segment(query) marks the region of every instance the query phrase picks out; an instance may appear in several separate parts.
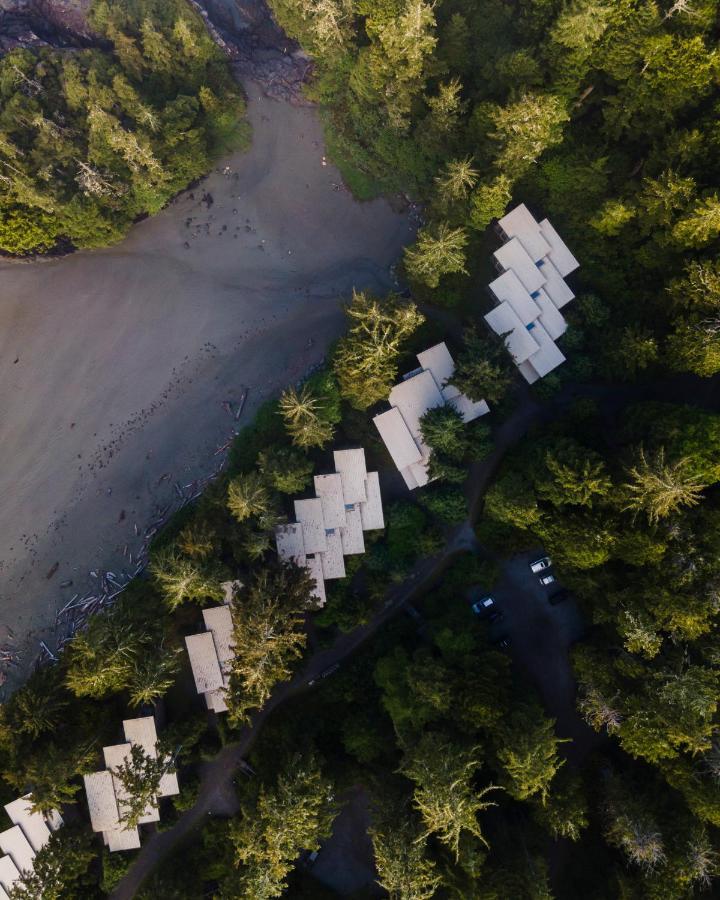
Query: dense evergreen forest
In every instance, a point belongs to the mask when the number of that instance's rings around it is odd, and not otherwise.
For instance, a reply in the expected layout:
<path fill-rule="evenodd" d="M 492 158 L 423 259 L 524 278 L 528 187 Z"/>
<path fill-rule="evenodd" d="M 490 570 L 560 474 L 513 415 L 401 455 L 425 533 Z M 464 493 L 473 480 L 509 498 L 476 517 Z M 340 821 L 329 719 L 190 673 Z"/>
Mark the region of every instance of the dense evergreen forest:
<path fill-rule="evenodd" d="M 93 0 L 89 21 L 99 45 L 91 49 L 15 50 L 0 59 L 0 250 L 15 254 L 107 245 L 121 238 L 135 219 L 159 211 L 170 197 L 207 171 L 217 154 L 243 138 L 241 92 L 231 76 L 227 63 L 207 32 L 203 21 L 184 0 Z"/>
<path fill-rule="evenodd" d="M 0 765 L 4 801 L 29 788 L 41 808 L 65 804 L 67 822 L 15 897 L 94 898 L 109 893 L 132 861 L 132 854 L 101 852 L 85 821 L 79 775 L 99 767 L 101 745 L 117 740 L 121 720 L 134 710 L 159 710 L 168 752 L 177 747 L 181 795 L 163 803 L 162 829 L 194 803 L 202 766 L 232 742 L 277 685 L 344 634 L 373 621 L 395 588 L 411 581 L 419 562 L 442 559 L 442 574 L 413 601 L 417 616 L 393 615 L 330 678 L 284 703 L 266 722 L 248 757 L 255 775 L 235 780 L 241 809 L 235 817 L 213 820 L 150 878 L 141 898 L 333 897 L 298 861 L 320 846 L 349 793 L 361 791 L 369 806 L 377 880 L 393 900 L 577 900 L 667 900 L 714 895 L 720 867 L 720 502 L 720 423 L 712 378 L 720 368 L 720 217 L 718 3 L 713 0 L 472 0 L 271 0 L 279 21 L 316 60 L 309 94 L 320 103 L 332 155 L 357 196 L 399 191 L 424 203 L 424 224 L 403 263 L 414 301 L 356 294 L 348 308 L 347 329 L 322 370 L 266 406 L 235 442 L 227 470 L 155 540 L 149 572 L 1 708 Z M 99 91 L 95 124 L 85 100 L 72 139 L 86 133 L 83 161 L 106 174 L 122 157 L 121 198 L 78 191 L 75 150 L 38 186 L 63 209 L 86 204 L 119 231 L 179 184 L 196 173 L 169 123 L 154 132 L 141 109 L 160 109 L 172 85 L 193 117 L 203 155 L 228 136 L 240 101 L 204 38 L 177 4 L 118 3 L 94 7 L 114 51 L 90 51 L 85 91 Z M 455 381 L 471 398 L 488 397 L 493 413 L 465 428 L 452 410 L 432 410 L 422 422 L 436 482 L 410 494 L 386 477 L 386 529 L 369 537 L 366 556 L 349 558 L 347 579 L 328 583 L 328 605 L 317 611 L 305 573 L 278 564 L 271 533 L 316 472 L 328 471 L 332 447 L 364 446 L 370 468 L 393 471 L 370 414 L 418 351 L 446 339 L 458 363 Z M 521 383 L 505 352 L 486 335 L 493 220 L 521 200 L 550 217 L 579 260 L 563 366 L 531 388 Z M 491 591 L 506 558 L 540 546 L 553 555 L 559 579 L 583 615 L 586 630 L 572 650 L 578 714 L 591 734 L 581 749 L 563 738 L 533 682 L 469 609 L 468 590 Z M 201 607 L 222 600 L 221 581 L 240 579 L 232 604 L 236 645 L 226 717 L 208 717 L 189 677 L 182 636 L 201 630 Z M 157 35 L 183 46 L 185 20 L 223 102 L 206 107 L 202 77 L 181 88 L 145 48 Z M 19 251 L 82 238 L 51 211 L 46 217 L 14 186 L 11 203 Z M 504 425 L 538 408 L 529 431 L 509 446 L 477 504 L 476 481 Z M 20 108 L 44 102 L 9 66 L 51 69 L 61 57 L 14 54 L 0 64 Z M 13 139 L 21 164 L 41 172 L 39 135 L 16 113 L 6 118 L 36 150 Z M 446 552 L 461 523 L 474 526 L 476 552 Z M 133 154 L 148 147 L 168 181 L 154 182 Z M 120 113 L 107 85 L 119 96 L 132 83 L 135 113 Z M 117 137 L 132 133 L 127 114 L 141 131 L 132 152 Z M 133 12 L 152 9 L 153 28 Z"/>

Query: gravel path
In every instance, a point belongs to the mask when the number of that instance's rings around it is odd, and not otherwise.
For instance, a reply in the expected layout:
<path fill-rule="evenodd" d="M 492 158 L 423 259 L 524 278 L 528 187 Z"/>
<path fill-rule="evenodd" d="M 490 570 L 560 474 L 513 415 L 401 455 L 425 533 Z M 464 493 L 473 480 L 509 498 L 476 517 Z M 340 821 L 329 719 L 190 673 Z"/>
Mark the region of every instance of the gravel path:
<path fill-rule="evenodd" d="M 342 327 L 341 305 L 355 285 L 385 291 L 391 284 L 389 269 L 413 233 L 407 218 L 392 211 L 385 201 L 357 204 L 341 186 L 338 172 L 326 162 L 317 112 L 266 99 L 255 84 L 247 84 L 253 141 L 250 152 L 228 156 L 201 186 L 180 196 L 166 211 L 137 225 L 121 245 L 51 261 L 0 264 L 0 638 L 0 645 L 19 653 L 19 665 L 9 670 L 8 686 L 17 685 L 35 659 L 41 637 L 53 647 L 56 611 L 76 594 L 92 594 L 98 583 L 89 572 L 132 573 L 147 527 L 168 504 L 179 501 L 174 484 L 187 493 L 220 464 L 233 429 L 249 421 L 259 403 L 318 363 Z M 239 424 L 227 409 L 235 410 L 245 388 L 248 396 Z"/>

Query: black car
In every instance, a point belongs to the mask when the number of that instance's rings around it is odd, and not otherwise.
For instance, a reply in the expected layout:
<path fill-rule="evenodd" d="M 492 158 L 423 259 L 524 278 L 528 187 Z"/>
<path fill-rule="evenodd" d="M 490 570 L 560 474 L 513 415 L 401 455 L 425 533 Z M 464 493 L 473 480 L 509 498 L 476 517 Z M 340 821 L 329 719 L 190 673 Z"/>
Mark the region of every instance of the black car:
<path fill-rule="evenodd" d="M 559 589 L 552 593 L 549 597 L 549 603 L 552 605 L 556 605 L 565 601 L 569 598 L 569 592 L 565 589 Z"/>
<path fill-rule="evenodd" d="M 510 636 L 504 635 L 497 639 L 493 642 L 494 646 L 504 650 L 509 648 L 511 643 Z"/>
<path fill-rule="evenodd" d="M 502 612 L 498 610 L 495 610 L 486 617 L 488 622 L 492 624 L 493 623 L 503 620 L 504 616 Z"/>

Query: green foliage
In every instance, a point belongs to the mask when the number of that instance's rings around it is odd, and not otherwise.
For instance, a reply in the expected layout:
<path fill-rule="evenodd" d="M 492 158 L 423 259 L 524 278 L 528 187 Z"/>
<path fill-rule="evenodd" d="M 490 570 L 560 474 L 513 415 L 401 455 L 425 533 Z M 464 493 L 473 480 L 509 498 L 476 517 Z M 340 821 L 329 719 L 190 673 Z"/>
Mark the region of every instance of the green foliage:
<path fill-rule="evenodd" d="M 486 400 L 491 406 L 500 402 L 508 391 L 513 377 L 507 351 L 502 341 L 493 334 L 479 332 L 474 326 L 464 332 L 464 347 L 458 357 L 455 372 L 449 382 L 474 401 Z"/>
<path fill-rule="evenodd" d="M 235 654 L 231 664 L 230 686 L 226 697 L 232 721 L 239 722 L 247 718 L 250 710 L 261 707 L 277 682 L 284 680 L 292 674 L 293 663 L 300 658 L 307 639 L 303 626 L 303 613 L 315 605 L 313 594 L 314 586 L 306 570 L 279 562 L 255 572 L 250 582 L 235 595 L 231 604 L 234 630 Z"/>
<path fill-rule="evenodd" d="M 435 895 L 442 878 L 437 872 L 435 864 L 427 855 L 425 837 L 415 828 L 410 820 L 398 822 L 387 822 L 381 829 L 376 828 L 371 831 L 375 860 L 378 871 L 378 882 L 387 892 L 391 900 L 430 900 Z"/>
<path fill-rule="evenodd" d="M 465 249 L 468 239 L 465 230 L 461 228 L 452 229 L 445 221 L 432 229 L 427 228 L 419 230 L 416 244 L 405 250 L 405 268 L 410 278 L 432 288 L 438 287 L 441 276 L 455 273 L 468 274 L 465 265 Z"/>
<path fill-rule="evenodd" d="M 281 896 L 286 886 L 285 880 L 301 851 L 319 849 L 321 839 L 329 837 L 331 825 L 337 811 L 332 783 L 323 776 L 318 762 L 314 757 L 295 754 L 282 768 L 274 785 L 261 784 L 255 803 L 242 803 L 240 818 L 231 823 L 229 837 L 235 852 L 235 863 L 239 870 L 221 890 L 221 897 L 252 897 L 258 900 Z"/>
<path fill-rule="evenodd" d="M 312 461 L 301 452 L 291 447 L 276 447 L 261 452 L 258 458 L 258 467 L 263 476 L 271 485 L 275 489 L 283 493 L 292 494 L 302 493 L 309 484 L 314 467 Z"/>
<path fill-rule="evenodd" d="M 399 299 L 391 295 L 383 300 L 376 299 L 367 294 L 354 291 L 351 303 L 346 309 L 349 322 L 348 332 L 339 340 L 334 357 L 334 369 L 342 395 L 354 408 L 363 410 L 382 399 L 386 399 L 396 379 L 398 364 L 405 340 L 423 323 L 424 318 L 413 304 L 402 303 Z"/>
<path fill-rule="evenodd" d="M 42 252 L 70 243 L 77 247 L 96 247 L 119 240 L 138 216 L 155 213 L 179 190 L 208 170 L 215 156 L 240 135 L 238 125 L 244 106 L 226 63 L 195 11 L 178 0 L 162 3 L 153 0 L 143 8 L 113 0 L 93 4 L 92 27 L 102 43 L 100 48 L 68 52 L 49 49 L 12 51 L 0 61 L 0 162 L 4 173 L 0 183 L 0 248 L 12 253 Z"/>
<path fill-rule="evenodd" d="M 302 448 L 321 447 L 328 443 L 333 437 L 334 429 L 325 412 L 326 406 L 323 398 L 312 391 L 308 384 L 304 384 L 299 392 L 293 388 L 287 389 L 281 396 L 279 404 L 287 432 L 295 445 Z"/>
<path fill-rule="evenodd" d="M 174 547 L 170 546 L 160 550 L 154 555 L 150 565 L 150 572 L 162 595 L 166 605 L 171 611 L 189 601 L 203 604 L 209 601 L 222 599 L 223 595 L 216 565 L 204 565 L 179 553 Z"/>
<path fill-rule="evenodd" d="M 547 802 L 551 782 L 565 761 L 558 758 L 557 747 L 562 741 L 554 735 L 554 720 L 545 718 L 540 708 L 529 706 L 515 708 L 505 727 L 502 746 L 498 751 L 498 759 L 506 775 L 505 785 L 510 795 L 519 800 L 537 797 L 543 805 Z"/>
<path fill-rule="evenodd" d="M 147 813 L 148 808 L 157 804 L 159 788 L 163 775 L 173 771 L 172 761 L 161 753 L 151 757 L 139 744 L 132 744 L 129 756 L 119 765 L 112 770 L 114 776 L 122 786 L 124 797 L 119 806 L 120 819 L 128 828 L 136 827 Z"/>

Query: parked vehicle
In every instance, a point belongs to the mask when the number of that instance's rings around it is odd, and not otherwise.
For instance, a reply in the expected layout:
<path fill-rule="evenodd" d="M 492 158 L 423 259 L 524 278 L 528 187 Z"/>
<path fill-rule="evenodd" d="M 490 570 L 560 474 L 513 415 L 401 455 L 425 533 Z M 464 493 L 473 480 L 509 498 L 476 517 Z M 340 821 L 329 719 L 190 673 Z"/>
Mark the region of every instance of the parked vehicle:
<path fill-rule="evenodd" d="M 554 583 L 556 580 L 554 575 L 551 573 L 540 577 L 540 583 L 544 586 L 548 586 Z"/>
<path fill-rule="evenodd" d="M 569 597 L 569 592 L 565 589 L 561 588 L 553 592 L 549 597 L 549 603 L 552 605 L 556 605 L 567 600 Z"/>
<path fill-rule="evenodd" d="M 539 574 L 545 570 L 550 568 L 552 564 L 551 558 L 547 556 L 538 559 L 530 563 L 531 571 L 535 574 Z"/>
<path fill-rule="evenodd" d="M 495 600 L 491 595 L 486 595 L 471 605 L 472 611 L 477 615 L 483 616 L 492 611 L 496 605 Z"/>
<path fill-rule="evenodd" d="M 494 640 L 493 644 L 500 649 L 508 649 L 511 643 L 510 636 L 504 635 Z"/>

